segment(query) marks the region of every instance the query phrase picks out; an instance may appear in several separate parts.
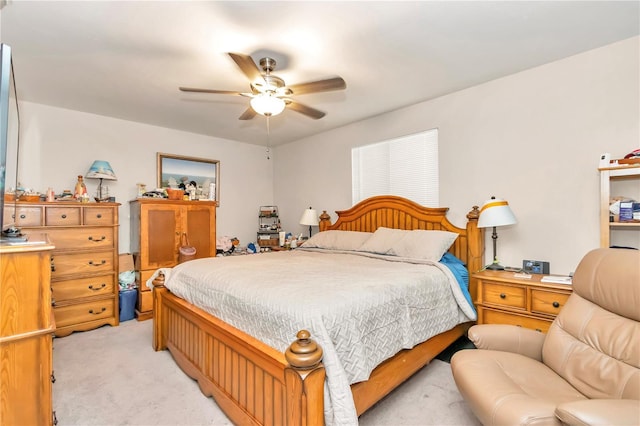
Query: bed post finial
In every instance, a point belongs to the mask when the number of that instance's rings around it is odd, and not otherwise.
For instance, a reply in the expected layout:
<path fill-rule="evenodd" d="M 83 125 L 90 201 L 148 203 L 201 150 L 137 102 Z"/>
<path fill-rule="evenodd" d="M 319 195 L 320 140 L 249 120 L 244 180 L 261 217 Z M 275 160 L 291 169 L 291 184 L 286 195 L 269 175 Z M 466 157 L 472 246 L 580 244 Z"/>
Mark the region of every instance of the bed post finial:
<path fill-rule="evenodd" d="M 331 220 L 330 216 L 325 209 L 323 212 L 319 217 L 320 221 L 319 226 L 319 230 L 321 231 L 325 231 L 331 224 Z"/>
<path fill-rule="evenodd" d="M 302 330 L 297 333 L 297 340 L 290 345 L 285 352 L 285 358 L 291 367 L 299 369 L 309 369 L 314 367 L 319 364 L 323 355 L 322 349 L 314 340 L 310 339 L 310 332 L 306 330 Z"/>
<path fill-rule="evenodd" d="M 475 204 L 472 208 L 472 210 L 466 215 L 467 219 L 477 221 L 479 218 L 480 211 L 479 210 L 479 206 L 475 206 Z"/>

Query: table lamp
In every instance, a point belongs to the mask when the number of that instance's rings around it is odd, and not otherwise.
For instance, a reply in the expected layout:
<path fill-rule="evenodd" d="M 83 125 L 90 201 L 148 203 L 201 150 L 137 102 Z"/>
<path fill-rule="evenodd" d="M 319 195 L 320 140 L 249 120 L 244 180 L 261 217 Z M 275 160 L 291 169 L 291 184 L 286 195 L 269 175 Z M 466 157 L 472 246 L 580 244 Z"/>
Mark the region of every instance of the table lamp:
<path fill-rule="evenodd" d="M 509 206 L 507 201 L 501 199 L 497 199 L 492 196 L 490 200 L 486 201 L 480 210 L 480 214 L 478 222 L 478 227 L 481 228 L 493 227 L 492 240 L 493 238 L 493 262 L 485 267 L 484 269 L 495 270 L 504 270 L 504 267 L 498 263 L 496 248 L 498 235 L 497 234 L 496 227 L 515 224 L 517 221 L 512 211 Z"/>
<path fill-rule="evenodd" d="M 311 238 L 312 230 L 312 226 L 318 226 L 319 220 L 317 212 L 310 207 L 304 211 L 300 219 L 299 223 L 302 225 L 309 225 L 309 238 Z"/>
<path fill-rule="evenodd" d="M 112 168 L 108 162 L 100 160 L 93 161 L 93 163 L 85 177 L 91 179 L 100 179 L 96 201 L 106 201 L 109 197 L 105 195 L 103 193 L 102 183 L 103 179 L 110 180 L 117 180 L 116 176 Z"/>

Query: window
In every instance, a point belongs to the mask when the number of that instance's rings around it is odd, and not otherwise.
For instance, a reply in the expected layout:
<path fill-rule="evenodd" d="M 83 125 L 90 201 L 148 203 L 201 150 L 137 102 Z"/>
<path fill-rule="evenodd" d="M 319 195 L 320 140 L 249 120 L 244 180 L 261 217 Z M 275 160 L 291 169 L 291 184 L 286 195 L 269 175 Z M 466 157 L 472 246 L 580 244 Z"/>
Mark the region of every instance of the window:
<path fill-rule="evenodd" d="M 352 198 L 354 204 L 366 198 L 377 195 L 395 195 L 404 197 L 423 205 L 431 207 L 439 207 L 438 133 L 437 128 L 427 131 L 386 141 L 352 149 Z"/>

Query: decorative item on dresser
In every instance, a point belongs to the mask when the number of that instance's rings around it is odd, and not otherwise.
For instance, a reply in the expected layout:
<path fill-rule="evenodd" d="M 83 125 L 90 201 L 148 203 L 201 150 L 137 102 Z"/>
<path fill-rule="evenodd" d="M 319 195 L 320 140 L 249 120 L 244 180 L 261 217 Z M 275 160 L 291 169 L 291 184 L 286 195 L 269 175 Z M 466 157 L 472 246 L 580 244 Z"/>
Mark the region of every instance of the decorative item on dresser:
<path fill-rule="evenodd" d="M 54 247 L 44 235 L 31 234 L 27 245 L 0 245 L 0 348 L 0 425 L 50 425 L 55 423 L 55 414 L 52 410 L 52 384 L 54 380 L 52 357 L 52 337 L 55 327 L 51 309 L 50 270 L 50 254 Z"/>
<path fill-rule="evenodd" d="M 56 327 L 56 336 L 60 337 L 68 335 L 75 331 L 85 331 L 107 324 L 114 326 L 119 325 L 118 298 L 118 208 L 120 204 L 114 203 L 93 203 L 59 202 L 16 203 L 15 213 L 5 214 L 5 221 L 14 219 L 24 234 L 46 233 L 55 248 L 51 257 L 51 283 Z"/>
<path fill-rule="evenodd" d="M 117 180 L 115 173 L 112 168 L 110 164 L 106 161 L 100 160 L 95 160 L 86 175 L 86 178 L 95 179 L 99 179 L 99 183 L 95 199 L 98 202 L 103 202 L 109 200 L 108 188 L 103 188 L 103 180 Z"/>
<path fill-rule="evenodd" d="M 532 274 L 530 279 L 517 278 L 513 272 L 484 270 L 473 274 L 473 277 L 477 279 L 477 294 L 476 305 L 478 313 L 478 324 L 511 324 L 546 332 L 572 292 L 571 286 L 566 284 L 548 283 L 540 282 L 544 275 L 538 274 Z"/>
<path fill-rule="evenodd" d="M 141 320 L 151 319 L 153 315 L 153 298 L 152 293 L 145 283 L 158 268 L 171 267 L 178 265 L 180 241 L 183 233 L 187 234 L 190 246 L 194 247 L 196 251 L 196 258 L 216 256 L 216 201 L 184 201 L 148 198 L 142 198 L 130 201 L 131 233 L 131 250 L 134 256 L 138 296 L 136 311 L 136 319 Z"/>

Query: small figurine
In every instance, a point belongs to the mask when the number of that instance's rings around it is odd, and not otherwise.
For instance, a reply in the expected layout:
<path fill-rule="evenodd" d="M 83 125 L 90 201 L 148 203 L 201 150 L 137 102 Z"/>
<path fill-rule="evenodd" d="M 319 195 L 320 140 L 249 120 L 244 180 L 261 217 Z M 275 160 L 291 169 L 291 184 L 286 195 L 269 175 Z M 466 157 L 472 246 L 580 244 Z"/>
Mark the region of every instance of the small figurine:
<path fill-rule="evenodd" d="M 81 200 L 84 195 L 87 194 L 87 189 L 85 184 L 83 180 L 83 176 L 82 175 L 78 175 L 78 179 L 76 184 L 75 187 L 74 194 L 74 198 L 78 200 Z"/>

